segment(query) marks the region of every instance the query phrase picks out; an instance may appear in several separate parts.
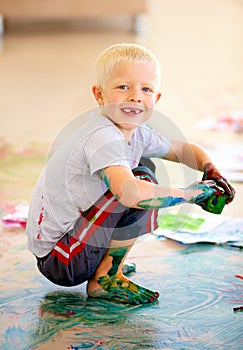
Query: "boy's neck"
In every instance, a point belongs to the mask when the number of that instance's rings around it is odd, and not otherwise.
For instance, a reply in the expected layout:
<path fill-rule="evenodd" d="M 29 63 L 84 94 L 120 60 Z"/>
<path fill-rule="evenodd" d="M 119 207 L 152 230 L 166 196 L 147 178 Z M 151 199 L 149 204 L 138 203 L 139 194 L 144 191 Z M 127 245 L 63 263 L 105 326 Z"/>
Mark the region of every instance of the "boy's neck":
<path fill-rule="evenodd" d="M 134 132 L 137 127 L 137 126 L 133 128 L 129 128 L 123 127 L 120 125 L 115 124 L 114 121 L 112 121 L 109 117 L 104 114 L 102 114 L 102 115 L 110 120 L 120 131 L 122 133 L 127 144 L 129 144 Z"/>
<path fill-rule="evenodd" d="M 126 129 L 116 125 L 116 126 L 121 132 L 122 133 L 127 144 L 130 144 L 131 139 L 135 130 L 136 129 L 129 130 L 131 129 Z"/>

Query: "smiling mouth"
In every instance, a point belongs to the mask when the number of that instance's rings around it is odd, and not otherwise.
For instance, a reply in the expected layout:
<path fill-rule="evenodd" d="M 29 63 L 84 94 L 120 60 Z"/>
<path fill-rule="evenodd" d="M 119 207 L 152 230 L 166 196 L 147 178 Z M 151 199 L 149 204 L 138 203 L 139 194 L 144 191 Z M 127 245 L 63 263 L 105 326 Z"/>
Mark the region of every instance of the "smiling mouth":
<path fill-rule="evenodd" d="M 142 109 L 138 108 L 137 108 L 123 107 L 125 108 L 121 108 L 121 110 L 124 114 L 132 116 L 141 114 L 143 111 Z"/>

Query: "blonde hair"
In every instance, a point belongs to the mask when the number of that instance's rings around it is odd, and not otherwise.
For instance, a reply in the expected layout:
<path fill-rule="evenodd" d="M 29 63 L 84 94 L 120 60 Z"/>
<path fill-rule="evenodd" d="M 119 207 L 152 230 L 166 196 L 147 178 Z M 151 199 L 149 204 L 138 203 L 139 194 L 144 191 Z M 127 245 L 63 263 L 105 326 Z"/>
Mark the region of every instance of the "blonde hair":
<path fill-rule="evenodd" d="M 96 64 L 96 75 L 97 83 L 102 89 L 109 77 L 110 73 L 116 64 L 120 62 L 127 62 L 148 63 L 153 64 L 156 72 L 156 88 L 159 88 L 160 82 L 160 76 L 161 74 L 160 65 L 157 59 L 152 52 L 140 45 L 132 43 L 123 43 L 119 44 L 113 45 L 103 51 L 98 57 Z"/>

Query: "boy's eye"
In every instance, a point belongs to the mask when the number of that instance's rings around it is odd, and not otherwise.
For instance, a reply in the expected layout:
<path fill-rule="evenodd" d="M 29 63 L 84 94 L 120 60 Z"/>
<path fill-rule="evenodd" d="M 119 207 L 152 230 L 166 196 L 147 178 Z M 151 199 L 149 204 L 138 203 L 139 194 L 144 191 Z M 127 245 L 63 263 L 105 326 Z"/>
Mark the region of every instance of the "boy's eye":
<path fill-rule="evenodd" d="M 127 90 L 128 88 L 128 86 L 126 85 L 121 85 L 120 84 L 119 89 L 123 90 Z"/>
<path fill-rule="evenodd" d="M 144 87 L 141 89 L 145 92 L 152 92 L 152 89 L 148 87 Z"/>

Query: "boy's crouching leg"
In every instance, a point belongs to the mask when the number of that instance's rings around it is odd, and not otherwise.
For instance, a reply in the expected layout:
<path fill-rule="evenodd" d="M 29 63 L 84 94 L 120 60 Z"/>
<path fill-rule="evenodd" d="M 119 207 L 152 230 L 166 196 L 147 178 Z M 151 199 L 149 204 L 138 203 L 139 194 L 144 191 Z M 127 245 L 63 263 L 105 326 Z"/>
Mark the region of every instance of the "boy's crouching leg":
<path fill-rule="evenodd" d="M 58 243 L 49 255 L 43 258 L 37 258 L 37 265 L 39 270 L 48 280 L 57 285 L 69 287 L 78 285 L 90 279 L 106 252 L 108 248 L 94 247 L 87 244 L 84 245 L 80 242 L 74 241 L 67 233 Z M 79 253 L 76 251 L 74 256 L 71 255 L 75 244 L 75 250 L 80 249 Z"/>
<path fill-rule="evenodd" d="M 87 292 L 90 297 L 101 298 L 123 303 L 138 304 L 150 303 L 159 298 L 159 293 L 148 289 L 136 284 L 124 276 L 122 269 L 123 264 L 130 250 L 136 241 L 137 237 L 150 232 L 157 228 L 157 211 L 151 211 L 128 208 L 117 223 L 112 235 L 112 239 L 110 242 L 109 248 L 97 269 L 92 277 L 89 281 L 87 287 Z M 153 173 L 147 168 L 139 166 L 141 167 L 134 169 L 134 175 L 145 181 L 147 181 L 156 183 L 157 181 Z"/>
<path fill-rule="evenodd" d="M 111 301 L 133 304 L 142 304 L 154 302 L 159 297 L 159 293 L 143 287 L 133 282 L 124 276 L 122 272 L 122 266 L 125 259 L 131 248 L 135 242 L 135 240 L 131 240 L 123 243 L 128 245 L 121 245 L 121 241 L 111 241 L 111 245 L 95 273 L 89 281 L 87 287 L 87 293 L 90 297 L 107 299 Z"/>

